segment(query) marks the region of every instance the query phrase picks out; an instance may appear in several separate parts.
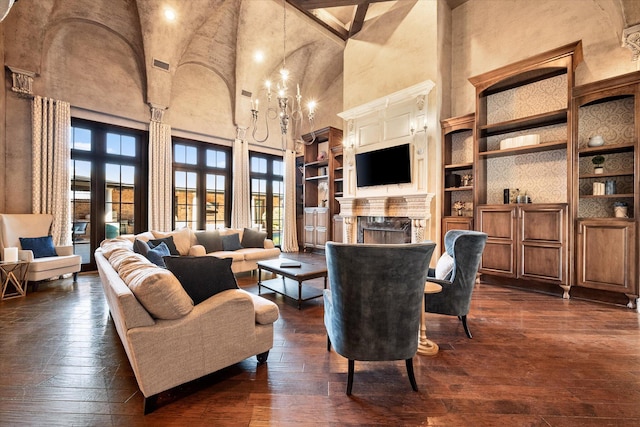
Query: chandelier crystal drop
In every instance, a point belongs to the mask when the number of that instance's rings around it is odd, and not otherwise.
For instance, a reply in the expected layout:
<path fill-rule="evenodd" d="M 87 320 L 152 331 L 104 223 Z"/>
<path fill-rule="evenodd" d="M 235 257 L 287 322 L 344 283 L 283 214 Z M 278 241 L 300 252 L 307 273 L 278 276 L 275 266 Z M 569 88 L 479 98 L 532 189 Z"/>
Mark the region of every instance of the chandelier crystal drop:
<path fill-rule="evenodd" d="M 279 79 L 274 88 L 270 80 L 265 81 L 264 88 L 266 95 L 266 113 L 264 114 L 265 134 L 263 138 L 257 138 L 259 121 L 260 101 L 258 97 L 251 99 L 252 127 L 252 138 L 259 143 L 263 143 L 269 139 L 269 120 L 279 119 L 282 141 L 282 150 L 286 149 L 287 135 L 291 127 L 292 138 L 298 143 L 309 145 L 315 142 L 314 123 L 315 111 L 317 104 L 312 100 L 307 103 L 307 117 L 309 124 L 311 139 L 305 141 L 301 136 L 304 114 L 302 108 L 302 97 L 299 84 L 296 84 L 296 96 L 289 95 L 288 81 L 291 75 L 286 67 L 286 0 L 283 0 L 283 58 Z M 274 90 L 276 95 L 276 105 L 272 105 L 272 97 Z"/>

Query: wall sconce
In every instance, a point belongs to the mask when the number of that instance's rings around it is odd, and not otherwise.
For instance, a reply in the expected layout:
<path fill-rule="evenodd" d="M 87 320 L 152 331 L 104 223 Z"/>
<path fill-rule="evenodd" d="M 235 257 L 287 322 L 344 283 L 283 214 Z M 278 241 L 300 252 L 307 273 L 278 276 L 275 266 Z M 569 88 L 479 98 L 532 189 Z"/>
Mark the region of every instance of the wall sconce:
<path fill-rule="evenodd" d="M 346 149 L 353 149 L 355 146 L 355 135 L 349 135 L 347 138 L 343 139 L 343 147 Z"/>

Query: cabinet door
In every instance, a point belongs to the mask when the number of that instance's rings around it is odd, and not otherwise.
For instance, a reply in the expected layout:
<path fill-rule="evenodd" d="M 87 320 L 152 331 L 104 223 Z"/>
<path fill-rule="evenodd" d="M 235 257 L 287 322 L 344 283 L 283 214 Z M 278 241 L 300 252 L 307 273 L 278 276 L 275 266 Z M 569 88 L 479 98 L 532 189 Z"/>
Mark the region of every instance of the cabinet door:
<path fill-rule="evenodd" d="M 567 217 L 567 204 L 555 204 L 553 205 L 523 205 L 518 208 L 518 224 L 519 228 L 518 235 L 518 277 L 567 284 L 568 255 L 566 237 L 568 228 Z"/>
<path fill-rule="evenodd" d="M 316 208 L 316 247 L 323 248 L 326 243 L 328 239 L 329 221 L 329 212 L 328 208 Z"/>
<path fill-rule="evenodd" d="M 304 208 L 304 247 L 314 247 L 316 240 L 316 229 L 315 225 L 316 221 L 316 208 Z"/>
<path fill-rule="evenodd" d="M 480 273 L 492 274 L 507 277 L 516 277 L 515 263 L 515 248 L 516 240 L 515 235 L 516 229 L 515 225 L 516 213 L 516 208 L 511 205 L 505 205 L 503 206 L 492 206 L 480 207 L 478 210 L 478 220 L 479 230 L 487 234 L 488 238 L 482 257 L 480 269 Z"/>
<path fill-rule="evenodd" d="M 592 288 L 624 293 L 628 295 L 637 295 L 635 240 L 635 223 L 628 220 L 616 220 L 612 219 L 607 221 L 597 220 L 582 220 L 578 222 L 577 245 L 577 285 Z"/>

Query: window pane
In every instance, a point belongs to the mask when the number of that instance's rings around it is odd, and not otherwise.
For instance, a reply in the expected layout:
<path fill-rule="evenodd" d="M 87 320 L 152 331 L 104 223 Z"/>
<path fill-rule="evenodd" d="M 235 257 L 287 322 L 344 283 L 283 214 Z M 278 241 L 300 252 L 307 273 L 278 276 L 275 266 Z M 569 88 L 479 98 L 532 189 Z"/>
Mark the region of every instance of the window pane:
<path fill-rule="evenodd" d="M 90 262 L 91 249 L 90 234 L 91 229 L 90 225 L 91 215 L 91 162 L 85 161 L 71 160 L 71 192 L 70 196 L 71 204 L 72 226 L 72 238 L 74 253 L 81 256 L 82 263 L 86 264 Z"/>
<path fill-rule="evenodd" d="M 273 173 L 274 175 L 283 176 L 284 172 L 283 166 L 284 164 L 282 161 L 276 160 L 274 161 L 273 162 Z"/>
<path fill-rule="evenodd" d="M 184 161 L 188 164 L 196 165 L 197 163 L 197 151 L 196 147 L 188 146 L 186 148 L 186 161 Z"/>
<path fill-rule="evenodd" d="M 135 157 L 136 151 L 136 139 L 131 136 L 123 135 L 121 141 L 121 154 L 125 156 Z"/>
<path fill-rule="evenodd" d="M 131 166 L 122 166 L 121 169 L 121 173 L 122 177 L 121 180 L 123 184 L 127 184 L 133 186 L 134 182 L 135 174 L 135 167 Z"/>
<path fill-rule="evenodd" d="M 72 127 L 72 141 L 71 148 L 77 150 L 87 151 L 91 151 L 91 130 L 76 127 Z"/>
<path fill-rule="evenodd" d="M 175 144 L 174 147 L 174 162 L 177 163 L 185 163 L 186 161 L 186 146 L 179 144 Z"/>
<path fill-rule="evenodd" d="M 116 134 L 112 133 L 107 133 L 106 150 L 107 153 L 112 154 L 121 154 L 120 143 L 120 136 Z"/>

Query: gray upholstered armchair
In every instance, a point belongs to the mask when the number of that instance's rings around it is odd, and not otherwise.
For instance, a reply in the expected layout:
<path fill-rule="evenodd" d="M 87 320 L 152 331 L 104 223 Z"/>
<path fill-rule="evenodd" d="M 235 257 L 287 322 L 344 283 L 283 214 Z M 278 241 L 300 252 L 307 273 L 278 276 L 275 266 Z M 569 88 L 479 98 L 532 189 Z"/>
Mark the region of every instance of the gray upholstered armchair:
<path fill-rule="evenodd" d="M 445 251 L 439 259 L 435 269 L 429 269 L 429 276 L 428 281 L 440 284 L 442 288 L 442 292 L 425 296 L 425 312 L 457 316 L 461 320 L 467 337 L 472 338 L 467 323 L 467 316 L 469 312 L 471 299 L 478 269 L 487 238 L 487 234 L 475 231 L 457 230 L 449 230 L 444 237 Z"/>
<path fill-rule="evenodd" d="M 333 346 L 336 352 L 348 359 L 348 378 L 346 394 L 351 395 L 355 361 L 378 361 L 405 360 L 408 374 L 413 390 L 418 391 L 413 371 L 412 357 L 416 355 L 423 293 L 430 261 L 435 245 L 434 243 L 378 245 L 358 244 L 342 244 L 330 242 L 325 246 L 330 290 L 324 290 L 324 320 L 328 335 L 328 350 Z"/>

